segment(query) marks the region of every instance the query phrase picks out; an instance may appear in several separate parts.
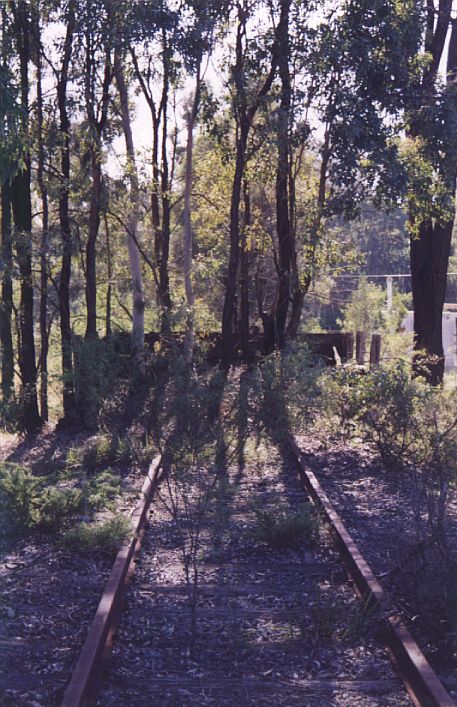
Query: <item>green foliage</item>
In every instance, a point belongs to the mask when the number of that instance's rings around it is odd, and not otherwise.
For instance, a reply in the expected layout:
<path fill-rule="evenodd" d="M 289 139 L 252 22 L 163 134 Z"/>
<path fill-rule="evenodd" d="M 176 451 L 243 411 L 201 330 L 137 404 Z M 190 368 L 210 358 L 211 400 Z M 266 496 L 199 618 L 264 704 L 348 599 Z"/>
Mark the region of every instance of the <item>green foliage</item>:
<path fill-rule="evenodd" d="M 454 217 L 454 207 L 453 203 L 454 193 L 448 182 L 448 176 L 445 171 L 437 169 L 432 160 L 423 138 L 408 138 L 402 141 L 400 154 L 408 174 L 408 184 L 406 198 L 407 207 L 410 215 L 407 225 L 412 237 L 419 237 L 420 225 L 427 221 L 445 223 Z"/>
<path fill-rule="evenodd" d="M 90 474 L 103 467 L 115 462 L 117 457 L 117 445 L 116 440 L 107 435 L 97 435 L 86 441 L 83 445 L 79 446 L 70 447 L 67 453 L 66 464 L 69 469 L 83 469 Z"/>
<path fill-rule="evenodd" d="M 408 310 L 410 296 L 401 293 L 394 288 L 391 312 L 386 310 L 386 293 L 385 289 L 362 278 L 359 282 L 357 289 L 352 292 L 349 302 L 343 309 L 343 318 L 340 324 L 343 331 L 362 331 L 370 334 L 374 332 L 383 333 L 384 337 L 391 331 L 396 331 L 401 325 Z"/>
<path fill-rule="evenodd" d="M 57 528 L 69 517 L 75 516 L 81 509 L 84 499 L 82 490 L 74 488 L 59 488 L 48 485 L 46 477 L 35 477 L 30 470 L 16 465 L 3 464 L 0 473 L 0 492 L 4 494 L 8 505 L 18 526 L 28 529 L 40 529 L 49 530 Z"/>
<path fill-rule="evenodd" d="M 122 544 L 128 536 L 131 529 L 131 522 L 124 516 L 120 515 L 100 523 L 91 523 L 83 522 L 78 524 L 65 532 L 62 538 L 62 543 L 67 549 L 84 554 L 91 553 L 98 553 L 111 555 L 118 551 Z"/>
<path fill-rule="evenodd" d="M 41 530 L 50 531 L 59 528 L 69 520 L 84 512 L 86 514 L 98 509 L 109 507 L 120 491 L 119 478 L 109 471 L 102 472 L 86 482 L 67 478 L 60 480 L 55 476 L 35 476 L 29 469 L 13 464 L 4 463 L 0 468 L 0 493 L 5 497 L 6 503 L 17 525 L 27 530 Z"/>
<path fill-rule="evenodd" d="M 260 403 L 260 409 L 259 414 L 265 425 L 274 431 L 275 435 L 280 436 L 284 431 L 302 427 L 307 427 L 314 417 L 317 407 L 317 400 L 321 393 L 319 385 L 319 378 L 321 371 L 321 365 L 311 353 L 306 345 L 291 342 L 286 349 L 272 354 L 264 358 L 257 368 L 254 383 Z"/>
<path fill-rule="evenodd" d="M 320 639 L 331 640 L 357 641 L 372 631 L 379 619 L 379 611 L 377 606 L 370 595 L 366 596 L 361 600 L 354 600 L 349 603 L 342 598 L 319 593 L 311 608 L 312 630 L 316 637 Z M 308 627 L 302 626 L 302 633 L 307 634 Z"/>
<path fill-rule="evenodd" d="M 116 342 L 113 338 L 101 340 L 84 340 L 76 337 L 74 345 L 75 366 L 74 379 L 76 403 L 78 415 L 82 426 L 86 429 L 96 429 L 99 424 L 101 411 L 104 401 L 112 395 L 115 385 L 121 374 L 125 372 L 126 363 L 129 358 L 128 353 L 123 353 L 122 348 L 116 347 Z"/>
<path fill-rule="evenodd" d="M 297 549 L 304 543 L 310 544 L 315 541 L 318 530 L 318 521 L 314 508 L 310 503 L 294 510 L 284 505 L 278 505 L 272 510 L 267 510 L 255 507 L 256 523 L 255 535 L 258 540 L 266 543 L 271 547 L 278 550 L 283 549 Z"/>
<path fill-rule="evenodd" d="M 88 481 L 84 486 L 84 491 L 85 501 L 91 510 L 95 510 L 111 506 L 112 502 L 120 492 L 120 481 L 118 475 L 114 474 L 110 468 L 99 473 L 93 478 Z"/>

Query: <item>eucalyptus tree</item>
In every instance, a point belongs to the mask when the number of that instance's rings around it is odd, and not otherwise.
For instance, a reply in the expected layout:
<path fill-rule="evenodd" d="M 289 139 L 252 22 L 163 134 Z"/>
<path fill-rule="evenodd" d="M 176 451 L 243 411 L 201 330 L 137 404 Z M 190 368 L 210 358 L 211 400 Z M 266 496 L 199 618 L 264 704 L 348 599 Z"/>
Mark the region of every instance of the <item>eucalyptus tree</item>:
<path fill-rule="evenodd" d="M 11 184 L 11 203 L 14 222 L 14 238 L 20 277 L 20 301 L 19 324 L 20 341 L 19 356 L 19 367 L 21 379 L 21 406 L 22 426 L 28 432 L 34 432 L 42 425 L 38 409 L 37 388 L 37 372 L 34 329 L 34 293 L 32 271 L 32 210 L 31 187 L 31 157 L 28 143 L 30 114 L 29 109 L 29 75 L 31 56 L 31 17 L 29 4 L 23 0 L 18 0 L 9 4 L 12 16 L 12 23 L 11 27 L 14 39 L 14 47 L 17 60 L 20 91 L 21 121 L 21 134 L 23 142 L 23 149 L 17 163 L 17 168 Z"/>
<path fill-rule="evenodd" d="M 426 364 L 419 363 L 417 370 L 425 372 L 430 382 L 436 384 L 442 381 L 444 370 L 444 356 L 442 340 L 442 315 L 446 292 L 448 267 L 455 214 L 455 198 L 457 169 L 457 23 L 452 14 L 452 0 L 427 1 L 419 4 L 423 11 L 423 50 L 419 55 L 420 69 L 413 78 L 412 89 L 407 108 L 406 126 L 409 138 L 410 182 L 407 198 L 409 212 L 410 252 L 414 316 L 415 349 L 431 357 Z M 441 65 L 445 65 L 444 76 L 439 72 Z"/>
<path fill-rule="evenodd" d="M 11 48 L 10 16 L 7 11 L 7 7 L 4 3 L 1 8 L 2 30 L 2 49 L 0 75 L 0 169 L 1 191 L 1 295 L 0 318 L 0 339 L 2 354 L 2 401 L 7 405 L 14 396 L 14 355 L 12 322 L 13 302 L 13 246 L 11 216 L 11 180 L 16 168 L 17 158 L 21 148 L 20 133 L 20 121 L 21 113 L 17 100 L 16 87 L 9 69 L 9 55 Z"/>
<path fill-rule="evenodd" d="M 110 88 L 113 78 L 113 39 L 112 34 L 115 26 L 112 20 L 111 3 L 104 0 L 86 0 L 77 5 L 77 19 L 76 30 L 78 38 L 79 57 L 82 69 L 81 86 L 84 98 L 83 102 L 87 129 L 87 146 L 90 162 L 90 188 L 85 267 L 86 271 L 86 296 L 87 318 L 85 335 L 87 340 L 97 338 L 97 240 L 101 215 L 103 138 L 107 125 L 110 100 Z"/>
<path fill-rule="evenodd" d="M 68 87 L 70 76 L 70 70 L 74 47 L 76 20 L 76 0 L 69 0 L 62 8 L 62 12 L 59 18 L 64 23 L 65 29 L 64 38 L 61 51 L 59 69 L 53 69 L 56 75 L 59 124 L 60 182 L 59 189 L 58 206 L 62 248 L 60 274 L 58 289 L 60 322 L 62 372 L 63 384 L 63 401 L 64 419 L 69 422 L 73 420 L 75 416 L 74 372 L 73 367 L 73 348 L 70 303 L 70 286 L 71 282 L 73 242 L 70 215 L 70 178 L 71 172 L 70 131 L 71 127 L 68 103 Z"/>
<path fill-rule="evenodd" d="M 184 348 L 185 361 L 190 364 L 193 356 L 194 336 L 195 297 L 192 279 L 192 259 L 193 245 L 192 212 L 193 162 L 194 131 L 199 111 L 202 88 L 202 81 L 203 61 L 208 62 L 214 45 L 215 36 L 228 9 L 228 3 L 224 0 L 219 0 L 210 4 L 202 0 L 192 0 L 188 5 L 186 14 L 183 19 L 182 39 L 179 43 L 179 48 L 187 72 L 193 77 L 195 85 L 192 95 L 186 107 L 185 116 L 187 131 L 184 202 L 183 257 L 183 272 L 187 306 L 186 329 Z"/>
<path fill-rule="evenodd" d="M 140 368 L 143 367 L 142 359 L 144 348 L 144 292 L 140 250 L 138 244 L 138 225 L 140 209 L 140 195 L 139 178 L 136 160 L 129 100 L 129 88 L 126 80 L 124 67 L 129 41 L 125 36 L 124 31 L 125 23 L 131 19 L 127 8 L 124 3 L 120 3 L 116 8 L 115 20 L 116 32 L 113 69 L 119 95 L 121 119 L 126 148 L 127 164 L 127 172 L 130 184 L 130 202 L 126 224 L 127 242 L 133 301 L 132 306 L 132 319 L 131 348 Z M 109 244 L 109 232 L 106 220 L 105 227 L 107 235 L 107 241 Z M 110 258 L 110 253 L 108 253 L 108 268 L 111 269 Z"/>
<path fill-rule="evenodd" d="M 177 30 L 179 23 L 179 13 L 164 0 L 156 1 L 148 0 L 135 6 L 134 17 L 130 31 L 130 49 L 135 75 L 150 111 L 152 128 L 151 160 L 152 164 L 150 203 L 151 210 L 154 275 L 159 306 L 161 314 L 161 331 L 168 335 L 172 329 L 170 320 L 172 305 L 169 271 L 172 204 L 172 194 L 177 133 L 172 134 L 170 115 L 175 99 L 175 90 L 179 81 L 180 68 L 176 53 Z"/>
<path fill-rule="evenodd" d="M 45 109 L 43 90 L 43 81 L 44 77 L 41 32 L 47 17 L 47 7 L 38 0 L 31 7 L 31 23 L 34 43 L 37 49 L 34 53 L 34 61 L 36 68 L 36 124 L 35 129 L 37 146 L 36 147 L 37 157 L 36 179 L 41 205 L 40 271 L 40 303 L 39 307 L 40 349 L 39 363 L 40 375 L 40 413 L 43 421 L 47 422 L 49 417 L 48 404 L 48 359 L 49 345 L 48 298 L 49 272 L 49 235 L 50 223 L 48 182 L 46 173 L 47 169 Z"/>
<path fill-rule="evenodd" d="M 248 157 L 248 140 L 255 117 L 259 109 L 268 96 L 275 77 L 277 66 L 277 46 L 271 31 L 271 26 L 263 27 L 263 32 L 254 34 L 252 30 L 253 15 L 259 8 L 257 3 L 253 3 L 248 0 L 242 0 L 236 4 L 235 54 L 234 62 L 230 69 L 230 81 L 232 89 L 232 110 L 235 123 L 235 168 L 231 193 L 229 233 L 229 259 L 225 283 L 226 287 L 222 317 L 222 336 L 224 352 L 227 357 L 232 351 L 237 323 L 237 287 L 240 256 L 240 205 L 242 196 L 243 178 Z"/>

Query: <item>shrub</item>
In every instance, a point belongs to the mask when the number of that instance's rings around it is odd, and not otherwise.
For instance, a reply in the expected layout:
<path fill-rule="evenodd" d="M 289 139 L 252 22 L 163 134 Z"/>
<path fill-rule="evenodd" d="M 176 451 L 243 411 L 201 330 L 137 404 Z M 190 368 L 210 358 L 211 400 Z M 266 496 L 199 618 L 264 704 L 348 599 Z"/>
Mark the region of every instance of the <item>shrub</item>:
<path fill-rule="evenodd" d="M 116 338 L 88 340 L 76 337 L 74 347 L 75 366 L 74 371 L 74 382 L 77 413 L 82 426 L 86 429 L 92 430 L 97 429 L 99 424 L 100 414 L 104 401 L 112 395 L 114 385 L 122 373 L 126 373 L 126 364 L 129 358 L 126 353 L 123 357 L 121 351 L 116 351 Z"/>
<path fill-rule="evenodd" d="M 49 529 L 59 527 L 65 519 L 78 513 L 83 503 L 83 494 L 81 490 L 74 488 L 58 488 L 54 486 L 47 485 L 48 481 L 47 477 L 35 477 L 30 470 L 16 465 L 3 465 L 0 476 L 0 491 L 5 495 L 7 504 L 11 511 L 18 525 L 30 529 L 34 528 Z"/>
<path fill-rule="evenodd" d="M 97 435 L 89 439 L 81 446 L 72 447 L 68 450 L 66 462 L 69 469 L 81 469 L 89 473 L 93 473 L 98 470 L 113 463 L 117 460 L 117 440 L 112 438 L 108 435 Z"/>
<path fill-rule="evenodd" d="M 65 532 L 62 538 L 62 543 L 66 548 L 79 553 L 99 553 L 111 555 L 118 551 L 122 544 L 128 536 L 131 529 L 131 523 L 125 516 L 119 515 L 101 523 L 92 523 L 82 522 Z"/>
<path fill-rule="evenodd" d="M 109 470 L 100 473 L 86 483 L 75 480 L 65 480 L 66 486 L 60 485 L 57 478 L 48 476 L 35 477 L 29 469 L 13 464 L 4 464 L 0 469 L 0 491 L 3 495 L 17 525 L 29 530 L 52 530 L 58 528 L 70 519 L 83 512 L 89 513 L 101 508 L 109 507 L 121 489 L 119 479 Z"/>
<path fill-rule="evenodd" d="M 279 506 L 272 510 L 254 509 L 256 520 L 255 536 L 259 540 L 266 543 L 274 549 L 297 549 L 304 543 L 311 543 L 315 541 L 318 528 L 318 522 L 314 507 L 310 504 L 306 504 L 293 511 L 287 506 Z"/>

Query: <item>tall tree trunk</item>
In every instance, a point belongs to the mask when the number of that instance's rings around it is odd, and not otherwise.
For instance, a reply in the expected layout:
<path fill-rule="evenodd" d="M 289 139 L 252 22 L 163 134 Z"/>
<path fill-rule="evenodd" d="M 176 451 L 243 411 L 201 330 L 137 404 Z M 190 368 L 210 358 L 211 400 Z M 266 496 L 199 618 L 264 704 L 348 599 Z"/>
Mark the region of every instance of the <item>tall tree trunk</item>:
<path fill-rule="evenodd" d="M 116 79 L 120 98 L 122 123 L 126 146 L 128 169 L 130 181 L 130 208 L 128 216 L 128 228 L 127 241 L 133 298 L 132 329 L 131 337 L 132 353 L 141 361 L 144 349 L 144 305 L 143 284 L 140 253 L 137 243 L 137 233 L 139 206 L 139 182 L 135 159 L 135 155 L 128 99 L 128 92 L 122 68 L 122 60 L 120 54 L 116 51 L 114 62 Z"/>
<path fill-rule="evenodd" d="M 416 359 L 415 369 L 417 373 L 425 374 L 431 384 L 436 385 L 442 381 L 444 372 L 444 356 L 442 340 L 442 315 L 445 298 L 447 279 L 447 272 L 450 252 L 453 224 L 453 220 L 445 224 L 432 223 L 428 221 L 421 224 L 418 237 L 411 239 L 410 252 L 414 316 L 415 350 L 433 358 L 429 361 L 422 361 Z"/>
<path fill-rule="evenodd" d="M 228 359 L 232 352 L 234 343 L 234 334 L 237 321 L 237 312 L 236 299 L 240 244 L 240 231 L 239 214 L 242 191 L 242 182 L 247 159 L 246 150 L 250 130 L 256 114 L 263 98 L 267 95 L 272 85 L 276 71 L 277 61 L 277 51 L 276 40 L 272 50 L 272 60 L 270 70 L 255 97 L 249 102 L 247 98 L 245 87 L 246 78 L 244 74 L 245 64 L 245 53 L 246 25 L 248 18 L 248 11 L 240 4 L 238 8 L 238 20 L 236 40 L 236 57 L 233 69 L 233 81 L 236 93 L 234 100 L 234 112 L 237 123 L 236 142 L 235 171 L 232 184 L 229 233 L 230 238 L 228 267 L 225 285 L 225 293 L 222 317 L 222 346 L 225 358 Z"/>
<path fill-rule="evenodd" d="M 97 89 L 98 83 L 97 78 L 98 62 L 97 51 L 93 45 L 93 38 L 88 28 L 85 33 L 85 63 L 84 67 L 85 105 L 89 131 L 91 166 L 91 190 L 89 212 L 88 235 L 86 245 L 86 302 L 87 314 L 85 338 L 88 340 L 97 338 L 97 274 L 96 269 L 97 255 L 96 246 L 100 222 L 100 216 L 102 185 L 102 137 L 106 125 L 110 98 L 109 89 L 113 75 L 111 61 L 111 54 L 109 46 L 104 46 L 104 74 L 99 96 Z"/>
<path fill-rule="evenodd" d="M 162 82 L 160 99 L 156 101 L 154 90 L 145 78 L 140 68 L 134 49 L 130 49 L 134 65 L 135 73 L 151 112 L 152 126 L 152 174 L 151 213 L 153 232 L 154 253 L 157 270 L 154 274 L 156 281 L 157 297 L 161 312 L 161 328 L 162 334 L 169 335 L 171 330 L 170 316 L 172 307 L 169 279 L 169 260 L 171 225 L 171 203 L 170 194 L 171 186 L 170 181 L 168 135 L 168 114 L 170 87 L 170 63 L 172 56 L 169 45 L 167 30 L 162 29 Z"/>
<path fill-rule="evenodd" d="M 112 333 L 111 313 L 112 305 L 111 307 L 112 299 L 112 262 L 111 243 L 108 219 L 106 212 L 105 211 L 103 216 L 104 220 L 106 241 L 106 255 L 107 259 L 108 281 L 106 300 L 105 317 L 105 333 L 106 339 L 110 337 Z"/>
<path fill-rule="evenodd" d="M 427 361 L 420 362 L 420 356 L 416 358 L 415 372 L 426 377 L 433 386 L 442 382 L 444 371 L 444 356 L 442 340 L 442 318 L 447 280 L 447 275 L 455 210 L 453 205 L 452 218 L 444 222 L 426 220 L 420 224 L 418 236 L 410 240 L 410 254 L 414 315 L 414 350 L 431 358 Z M 449 88 L 446 98 L 450 109 L 457 113 L 457 94 L 455 83 L 457 72 L 457 23 L 451 19 L 452 4 L 451 0 L 440 0 L 436 23 L 434 13 L 430 15 L 425 50 L 430 54 L 431 60 L 426 66 L 423 79 L 421 101 L 422 105 L 434 105 L 436 101 L 434 89 L 449 27 L 452 27 L 447 56 L 447 80 Z M 447 153 L 443 162 L 444 166 L 441 175 L 453 199 L 455 197 L 457 174 L 457 155 Z M 427 134 L 423 135 L 424 125 L 420 118 L 412 121 L 411 135 L 427 140 Z"/>
<path fill-rule="evenodd" d="M 160 302 L 162 311 L 161 322 L 162 333 L 169 335 L 171 328 L 170 318 L 172 307 L 172 302 L 170 293 L 169 272 L 170 233 L 171 229 L 171 207 L 168 156 L 168 111 L 170 84 L 170 67 L 171 55 L 166 32 L 164 29 L 162 36 L 163 48 L 163 85 L 161 103 L 162 134 L 161 139 L 161 181 L 162 227 L 160 232 L 161 238 L 159 269 Z"/>
<path fill-rule="evenodd" d="M 241 258 L 240 267 L 240 325 L 241 343 L 243 354 L 247 360 L 249 356 L 249 256 L 247 246 L 247 238 L 251 223 L 251 205 L 249 185 L 245 178 L 243 186 L 244 210 L 244 221 L 241 242 L 241 250 L 240 254 Z"/>
<path fill-rule="evenodd" d="M 13 259 L 12 250 L 10 188 L 9 181 L 5 181 L 2 186 L 1 193 L 1 244 L 2 282 L 0 317 L 0 340 L 2 352 L 2 398 L 4 403 L 8 403 L 14 395 L 14 354 L 12 328 L 13 295 L 12 274 Z"/>
<path fill-rule="evenodd" d="M 231 355 L 234 343 L 234 337 L 236 321 L 236 298 L 240 243 L 240 223 L 239 214 L 242 191 L 242 183 L 245 165 L 246 149 L 249 127 L 243 125 L 240 130 L 241 135 L 237 140 L 235 171 L 233 179 L 231 196 L 229 232 L 230 236 L 228 269 L 225 284 L 225 294 L 222 318 L 222 338 L 224 354 L 227 359 Z"/>
<path fill-rule="evenodd" d="M 290 221 L 289 206 L 290 148 L 290 137 L 291 85 L 290 79 L 289 60 L 290 47 L 288 26 L 289 20 L 290 0 L 281 0 L 281 14 L 277 32 L 278 54 L 278 66 L 281 85 L 281 93 L 278 117 L 278 127 L 277 131 L 278 153 L 276 176 L 276 208 L 278 247 L 278 294 L 276 306 L 276 343 L 282 347 L 285 342 L 286 325 L 291 293 L 290 277 L 295 247 Z"/>
<path fill-rule="evenodd" d="M 49 236 L 49 216 L 48 193 L 44 175 L 45 162 L 44 143 L 42 76 L 42 66 L 41 55 L 38 51 L 37 68 L 37 100 L 38 156 L 37 178 L 41 201 L 42 211 L 42 225 L 40 255 L 40 338 L 41 342 L 40 363 L 40 408 L 42 421 L 48 421 L 48 357 L 49 343 L 48 320 L 48 258 Z M 39 22 L 37 22 L 38 31 L 39 33 Z"/>
<path fill-rule="evenodd" d="M 200 63 L 197 69 L 195 92 L 192 103 L 187 113 L 187 135 L 185 181 L 184 221 L 183 240 L 183 271 L 185 287 L 187 310 L 187 316 L 184 349 L 184 357 L 188 366 L 192 363 L 194 343 L 194 320 L 195 298 L 192 280 L 192 261 L 193 239 L 191 217 L 191 206 L 193 179 L 193 145 L 194 129 L 198 111 L 200 92 Z"/>
<path fill-rule="evenodd" d="M 87 315 L 85 339 L 93 339 L 97 338 L 97 289 L 96 266 L 96 245 L 100 221 L 100 208 L 102 181 L 102 173 L 100 157 L 99 141 L 91 146 L 91 195 L 90 199 L 88 233 L 86 248 L 86 288 L 85 286 Z"/>
<path fill-rule="evenodd" d="M 70 124 L 67 107 L 67 94 L 68 74 L 71 57 L 75 24 L 75 4 L 71 0 L 68 6 L 67 26 L 64 43 L 62 63 L 57 86 L 57 94 L 59 114 L 61 182 L 59 197 L 59 216 L 62 245 L 62 253 L 59 286 L 59 304 L 63 390 L 63 402 L 64 420 L 68 423 L 72 423 L 76 416 L 75 403 L 73 359 L 73 349 L 70 307 L 70 292 L 72 261 L 72 238 L 69 207 L 70 153 Z"/>
<path fill-rule="evenodd" d="M 31 168 L 30 153 L 23 155 L 23 167 L 12 181 L 11 199 L 15 228 L 15 242 L 20 274 L 20 331 L 21 349 L 19 353 L 19 363 L 22 387 L 22 425 L 28 433 L 36 431 L 41 425 L 37 397 L 37 372 L 35 352 L 34 325 L 34 294 L 32 274 L 32 222 L 31 199 Z M 28 69 L 30 56 L 28 8 L 24 0 L 17 3 L 15 14 L 15 28 L 20 67 L 21 105 L 24 112 L 23 127 L 26 136 L 28 132 L 29 108 L 28 104 L 29 88 Z"/>

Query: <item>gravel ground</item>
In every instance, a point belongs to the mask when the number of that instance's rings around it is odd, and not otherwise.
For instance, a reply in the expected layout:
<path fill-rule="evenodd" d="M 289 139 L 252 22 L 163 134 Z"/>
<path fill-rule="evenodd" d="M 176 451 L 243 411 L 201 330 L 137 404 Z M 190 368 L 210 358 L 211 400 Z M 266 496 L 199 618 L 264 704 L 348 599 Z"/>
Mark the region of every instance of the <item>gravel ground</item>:
<path fill-rule="evenodd" d="M 179 533 L 186 533 L 186 521 L 179 526 L 164 507 L 170 502 L 164 489 L 163 502 L 156 501 L 141 555 L 99 699 L 98 705 L 343 705 L 347 706 L 405 705 L 410 703 L 382 648 L 375 639 L 376 620 L 363 617 L 323 527 L 317 545 L 305 542 L 297 549 L 275 550 L 255 538 L 252 504 L 265 509 L 276 508 L 279 499 L 286 499 L 293 508 L 307 503 L 290 459 L 282 458 L 275 446 L 259 447 L 244 464 L 229 468 L 209 511 L 201 520 L 201 542 L 198 552 L 199 589 L 197 595 L 197 632 L 192 640 L 191 620 Z"/>
<path fill-rule="evenodd" d="M 449 563 L 433 544 L 417 555 L 411 554 L 418 542 L 418 529 L 412 506 L 412 486 L 410 477 L 406 474 L 385 469 L 369 446 L 352 447 L 343 440 L 321 441 L 303 436 L 297 438 L 300 447 L 307 455 L 307 462 L 367 560 L 401 611 L 406 623 L 435 670 L 453 696 L 457 697 L 455 674 L 457 666 L 457 594 L 455 578 L 450 571 Z M 450 498 L 448 542 L 451 553 L 457 548 L 457 498 L 454 490 Z M 451 563 L 457 562 L 455 553 Z"/>
<path fill-rule="evenodd" d="M 2 522 L 0 532 L 0 705 L 43 707 L 59 705 L 97 607 L 112 566 L 113 556 L 83 557 L 65 550 L 59 544 L 59 537 L 41 534 L 20 535 L 2 508 Z M 81 443 L 88 435 L 73 435 L 67 432 L 58 433 L 49 427 L 32 439 L 23 439 L 10 435 L 0 435 L 0 459 L 15 462 L 32 469 L 37 474 L 48 473 L 52 465 L 62 464 L 69 446 Z M 126 487 L 131 484 L 133 490 L 141 486 L 143 474 L 136 471 L 123 480 Z M 119 505 L 119 510 L 130 509 L 132 505 L 128 492 Z"/>

